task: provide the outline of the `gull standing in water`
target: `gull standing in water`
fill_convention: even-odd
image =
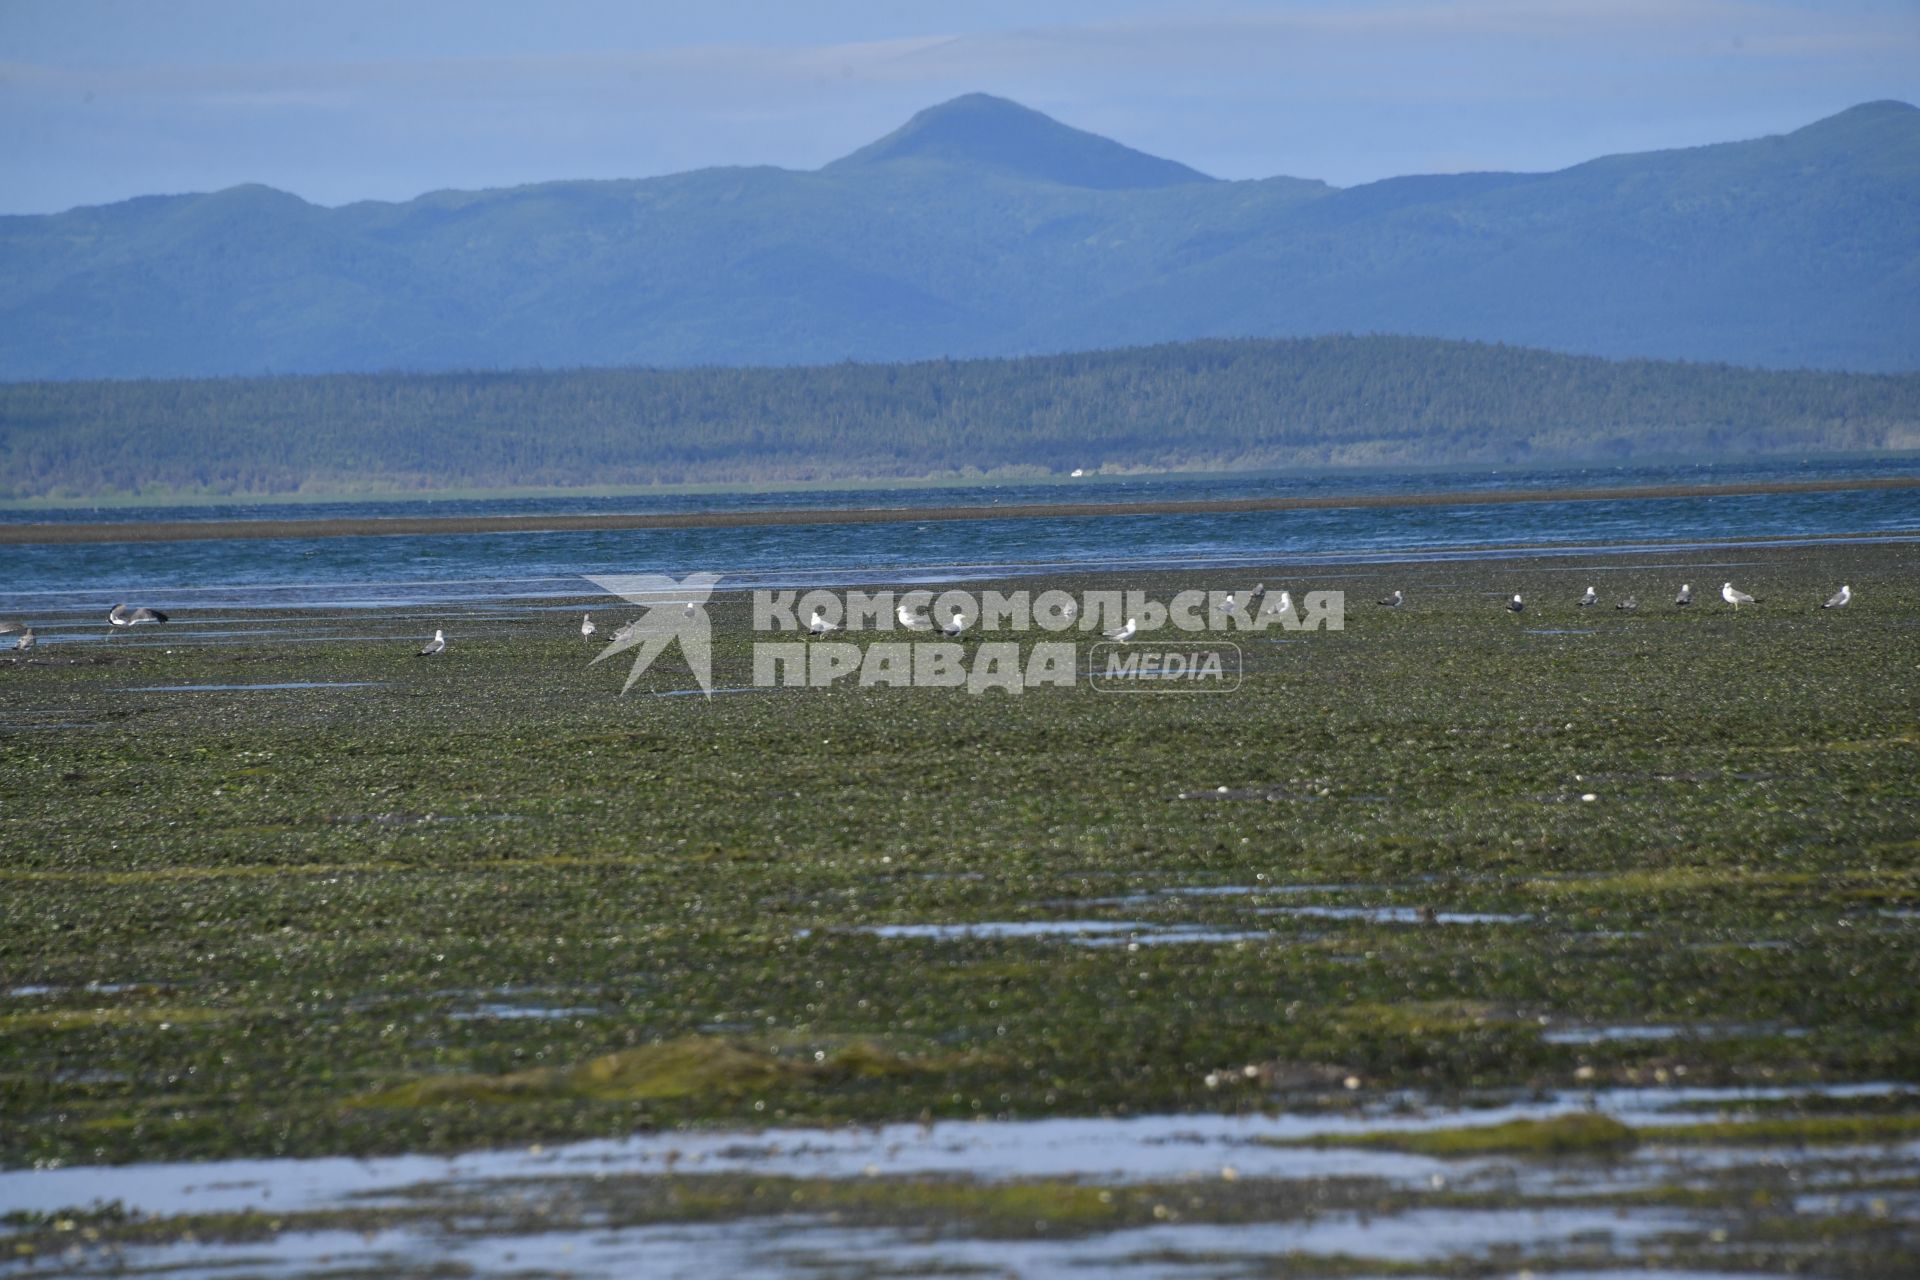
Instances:
[[[836,624],[829,622],[826,618],[822,607],[816,606],[808,621],[808,628],[811,634],[817,637],[826,635],[837,628]]]
[[[448,646],[442,630],[436,629],[433,639],[417,652],[417,656],[434,656],[443,653]]]
[[[1505,607],[1508,611],[1519,613],[1524,610],[1524,604],[1521,594],[1515,593]]]
[[[1578,602],[1580,607],[1589,607],[1597,603],[1598,597],[1596,588],[1590,584]]]
[[[127,627],[139,625],[163,623],[168,621],[168,615],[160,611],[145,607],[131,608],[125,604],[117,604],[109,611],[108,620],[113,627]]]
[[[1673,603],[1677,607],[1687,607],[1691,605],[1692,599],[1690,584],[1683,584]]]
[[[1844,607],[1849,604],[1852,597],[1850,587],[1844,583],[1841,588],[1822,605],[1823,609],[1831,609]]]
[[[1751,604],[1755,602],[1754,597],[1747,593],[1738,590],[1729,582],[1725,582],[1722,588],[1721,595],[1723,600],[1736,609],[1742,604]]]
[[[1108,639],[1118,642],[1127,642],[1135,635],[1137,630],[1136,619],[1129,617],[1123,626],[1113,631],[1105,633]]]
[[[579,629],[583,639],[589,638],[595,633],[596,629],[595,625],[592,621],[589,614],[584,614]]]
[[[1404,602],[1404,596],[1401,590],[1396,589],[1391,595],[1376,602],[1383,607],[1396,608],[1401,607]]]

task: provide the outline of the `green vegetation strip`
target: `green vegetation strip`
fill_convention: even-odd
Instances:
[[[1324,1135],[1298,1140],[1265,1139],[1266,1145],[1281,1146],[1382,1148],[1443,1157],[1507,1154],[1541,1157],[1622,1152],[1645,1142],[1678,1145],[1800,1144],[1860,1144],[1901,1142],[1920,1133],[1920,1116],[1898,1115],[1777,1117],[1772,1119],[1631,1127],[1605,1115],[1582,1113],[1542,1120],[1516,1120],[1496,1125]]]

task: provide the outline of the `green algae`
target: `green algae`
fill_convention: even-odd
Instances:
[[[1595,1113],[1579,1113],[1539,1120],[1523,1119],[1492,1125],[1325,1135],[1299,1140],[1264,1139],[1267,1146],[1382,1148],[1438,1157],[1505,1155],[1536,1157],[1621,1153],[1646,1142],[1673,1145],[1850,1145],[1903,1142],[1920,1134],[1920,1116],[1905,1114],[1803,1116],[1631,1127],[1611,1117]]]
[[[1581,1113],[1541,1120],[1516,1120],[1496,1125],[1331,1135],[1299,1140],[1269,1140],[1269,1145],[1288,1146],[1382,1148],[1441,1157],[1459,1157],[1503,1154],[1536,1157],[1619,1153],[1633,1148],[1641,1139],[1633,1129],[1615,1119],[1594,1113]]]
[[[871,1042],[859,1042],[819,1053],[813,1060],[778,1055],[737,1041],[705,1036],[687,1036],[666,1042],[599,1056],[575,1066],[540,1068],[497,1075],[433,1076],[386,1089],[356,1100],[356,1105],[375,1107],[443,1105],[470,1102],[496,1103],[569,1098],[605,1101],[641,1101],[718,1095],[733,1096],[789,1087],[828,1086],[846,1081],[883,1079],[946,1068],[941,1060],[908,1058]]]
[[[1825,1115],[1773,1116],[1756,1119],[1647,1126],[1638,1129],[1642,1141],[1692,1145],[1731,1145],[1736,1144],[1803,1145],[1878,1144],[1908,1141],[1920,1134],[1920,1114],[1875,1114],[1871,1115]]]
[[[222,1016],[219,1010],[186,1006],[123,1006],[86,1008],[59,1008],[0,1013],[0,1035],[19,1034],[31,1031],[61,1032],[129,1027],[151,1027],[161,1031],[214,1021]]]
[[[980,698],[928,690],[793,690],[758,698],[646,698],[686,686],[685,669],[661,663],[624,699],[557,612],[451,625],[447,663],[415,661],[417,619],[368,619],[393,642],[100,649],[103,665],[15,664],[0,670],[1,723],[111,721],[108,728],[0,733],[0,988],[54,988],[0,999],[1,1163],[433,1149],[629,1132],[638,1124],[765,1124],[1263,1108],[1281,1097],[1631,1084],[1920,1079],[1920,925],[1898,913],[1920,900],[1920,743],[1911,688],[1920,660],[1920,594],[1909,547],[1741,551],[1782,598],[1847,578],[1860,594],[1848,611],[1658,612],[1599,620],[1578,646],[1542,644],[1485,604],[1517,589],[1548,602],[1593,557],[1330,571],[1357,601],[1390,576],[1410,587],[1407,612],[1351,610],[1346,631],[1248,647],[1248,675],[1232,698],[1118,699],[1075,688]],[[1132,921],[1240,934],[1240,943],[1092,947],[1057,938],[873,938],[871,926],[1053,919]],[[579,1066],[694,1036],[744,1045],[737,1087],[594,1086]],[[223,683],[241,659],[303,678],[388,682],[268,701],[242,693],[138,701],[113,691],[136,682]],[[1265,914],[1290,903],[1526,915],[1493,929]],[[1562,1045],[1540,1040],[1541,1018],[1553,1026],[1641,1023],[1756,1029],[1751,1033]],[[717,683],[751,681],[748,604],[727,594],[714,606]],[[810,1057],[865,1040],[922,1067],[821,1075]],[[1650,600],[1673,566],[1667,555],[1607,557],[1621,587]],[[1206,574],[1000,583],[1031,589],[1189,586]],[[79,993],[88,982],[156,984],[105,998]],[[1186,896],[1162,889],[1236,885],[1262,893]],[[1179,800],[1224,785],[1261,800]],[[430,1104],[428,1081],[469,1081]],[[415,1087],[421,1104],[365,1100]]]

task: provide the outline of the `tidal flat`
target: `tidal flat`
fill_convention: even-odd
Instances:
[[[703,699],[672,651],[623,696],[626,661],[588,662],[624,611],[604,596],[575,607],[268,615],[235,611],[0,660],[0,1189],[103,1166],[556,1150],[591,1140],[776,1142],[780,1134],[1038,1125],[1245,1118],[1247,1138],[1174,1173],[861,1169],[623,1167],[593,1179],[514,1167],[511,1193],[451,1181],[403,1202],[157,1211],[84,1191],[0,1224],[0,1269],[147,1264],[303,1275],[337,1252],[373,1274],[618,1269],[629,1255],[712,1265],[711,1224],[750,1225],[740,1267],[811,1274],[917,1274],[938,1266],[1149,1274],[1474,1275],[1520,1267],[1907,1276],[1920,1259],[1920,732],[1920,545],[1839,543],[1258,570],[1022,577],[1007,588],[1345,590],[1345,630],[1238,635],[1246,675],[1233,693],[781,688]],[[750,608],[723,583],[713,603],[716,687],[752,686]],[[1367,1143],[1254,1141],[1286,1116],[1376,1127]],[[1583,1096],[1715,1090],[1660,1117]],[[1736,613],[1716,598],[1727,577],[1759,599]],[[437,626],[449,652],[413,656]],[[1818,607],[1845,580],[1852,605]]]

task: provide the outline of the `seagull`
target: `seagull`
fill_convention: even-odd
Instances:
[[[696,606],[691,600],[683,603],[683,617],[692,618],[696,615]]]
[[[1223,611],[1227,613],[1233,613],[1237,611],[1237,606],[1235,593],[1230,589],[1225,598],[1223,606]]]
[[[1629,596],[1615,605],[1616,610],[1627,611],[1633,611],[1637,609],[1637,598],[1633,596]]]
[[[164,623],[168,621],[168,615],[160,611],[144,607],[132,608],[124,604],[117,604],[111,610],[108,616],[109,623],[115,627],[127,627],[146,624]]]
[[[921,621],[907,605],[903,603],[896,607],[896,619],[899,626],[904,629],[916,630],[921,628]]]
[[[1690,584],[1683,584],[1674,601],[1675,607],[1689,607],[1692,602],[1691,589]]]
[[[1108,639],[1119,642],[1128,642],[1136,633],[1137,627],[1135,618],[1129,617],[1123,626],[1114,631],[1105,633]]]
[[[1851,600],[1850,586],[1843,584],[1839,591],[1829,598],[1822,607],[1826,609],[1831,609],[1845,607]]]
[[[30,626],[26,626],[16,642],[16,651],[24,651],[32,649],[36,642],[36,635]]]
[[[1597,603],[1598,598],[1596,587],[1589,585],[1578,603],[1580,607],[1589,607]]]
[[[1288,590],[1282,589],[1274,603],[1268,606],[1267,612],[1277,615],[1285,615],[1293,609],[1293,603]]]
[[[837,629],[836,624],[829,622],[825,617],[822,607],[817,606],[808,620],[808,628],[811,634],[817,637],[826,635],[833,630]]]
[[[1740,604],[1751,604],[1755,602],[1751,595],[1734,588],[1730,581],[1723,584],[1721,593],[1722,599],[1737,610]]]
[[[610,643],[619,643],[627,640],[633,635],[637,620],[631,620],[617,628],[610,638]]]
[[[962,615],[962,610],[960,606],[952,606],[951,616],[947,624],[942,627],[942,633],[950,638],[958,638],[966,628],[966,623]]]
[[[1068,600],[1064,606],[1062,612],[1064,618],[1070,621],[1076,616],[1078,611],[1077,605],[1073,600]]]
[[[28,624],[10,620],[8,621],[0,621],[0,635],[12,634],[30,629]]]
[[[1257,613],[1261,602],[1266,592],[1264,583],[1259,583],[1250,591],[1247,604],[1250,611]]]
[[[595,633],[596,629],[595,624],[591,621],[590,614],[584,614],[580,626],[580,633],[584,639],[589,638]]]
[[[1402,590],[1396,589],[1390,597],[1380,599],[1377,603],[1382,606],[1392,608],[1398,608],[1405,602]]]
[[[443,653],[448,645],[441,629],[436,629],[433,639],[417,652],[417,656],[433,656]]]
[[[1525,608],[1521,594],[1515,593],[1505,607],[1509,612],[1521,613]]]

